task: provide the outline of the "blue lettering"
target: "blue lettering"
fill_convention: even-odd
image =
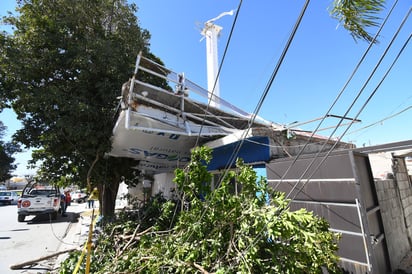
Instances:
[[[188,162],[190,161],[190,157],[184,157],[186,156],[181,157],[177,154],[172,154],[170,155],[162,153],[148,151],[137,148],[130,148],[128,149],[129,153],[137,155],[143,154],[144,157],[170,161],[178,161],[183,163]]]
[[[178,160],[178,155],[174,154],[176,155],[170,155],[168,158],[169,161],[174,161]]]
[[[144,151],[144,156],[147,157],[156,157],[157,153],[154,152]]]
[[[189,162],[190,161],[190,157],[182,157],[181,159],[180,157],[180,162]]]
[[[167,154],[163,154],[159,153],[156,157],[158,159],[167,159],[168,157],[168,155]]]
[[[179,139],[181,135],[175,134],[167,134],[164,132],[157,132],[157,133],[153,131],[147,130],[143,130],[141,131],[147,134],[156,134],[158,136],[168,136],[169,139],[174,140],[175,140]]]
[[[140,154],[142,150],[137,148],[130,148],[129,151],[130,153],[135,154]]]
[[[177,140],[180,136],[180,135],[175,134],[171,134],[169,137],[169,139]]]

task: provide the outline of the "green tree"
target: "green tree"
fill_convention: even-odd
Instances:
[[[190,210],[182,211],[172,233],[166,236],[146,237],[148,241],[136,255],[135,260],[142,259],[137,270],[154,274],[155,269],[164,269],[173,273],[191,273],[204,269],[209,272],[228,273],[320,273],[322,265],[332,271],[336,271],[337,236],[327,230],[329,226],[326,221],[315,217],[304,209],[293,212],[289,211],[284,195],[271,190],[263,178],[258,179],[252,168],[244,165],[239,159],[236,170],[231,171],[222,178],[216,189],[211,190],[211,174],[206,170],[206,165],[211,159],[211,150],[204,147],[193,150],[193,159],[185,170],[177,169],[175,181]],[[231,190],[234,182],[241,186],[240,194],[234,196]]]
[[[153,200],[152,204],[162,209],[161,214],[152,209],[150,216],[146,216],[145,211],[138,213],[137,222],[133,224],[130,216],[120,221],[120,226],[116,225],[105,227],[105,234],[100,237],[93,255],[91,269],[93,273],[251,273],[322,273],[322,268],[328,269],[330,274],[339,272],[337,250],[338,235],[328,231],[329,224],[306,210],[290,211],[283,194],[276,192],[269,188],[266,180],[258,177],[251,167],[246,166],[238,159],[236,170],[230,171],[213,190],[210,186],[212,177],[206,166],[211,157],[211,150],[204,147],[193,149],[191,163],[184,169],[177,169],[175,179],[182,203],[169,202],[159,205],[159,199]],[[71,263],[66,261],[61,269],[61,273],[70,273]],[[239,194],[234,195],[232,191],[234,182],[242,188]],[[152,223],[151,228],[146,225]]]
[[[4,181],[8,179],[12,176],[11,174],[17,167],[15,163],[14,165],[15,158],[11,156],[17,152],[21,151],[19,146],[15,143],[11,142],[5,142],[2,140],[4,136],[7,129],[7,127],[2,123],[4,122],[0,121],[0,181]]]
[[[120,93],[121,86],[133,73],[136,56],[140,52],[161,63],[149,50],[150,32],[141,28],[135,14],[138,8],[134,5],[129,5],[123,0],[76,1],[68,0],[27,0],[18,2],[18,16],[9,16],[2,20],[15,28],[12,34],[3,33],[1,37],[0,70],[2,77],[0,88],[1,96],[12,106],[24,127],[16,132],[15,140],[30,148],[34,148],[32,164],[40,160],[42,164],[40,172],[43,179],[50,181],[59,181],[63,176],[68,176],[74,181],[99,185],[103,203],[102,213],[107,216],[114,213],[114,199],[121,176],[131,176],[130,159],[104,159],[104,154],[111,149],[111,135],[118,103],[117,97]]]

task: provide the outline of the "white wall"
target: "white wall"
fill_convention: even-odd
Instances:
[[[128,206],[128,202],[126,197],[125,197],[128,193],[129,192],[127,184],[126,184],[123,182],[119,184],[119,186],[118,191],[116,197],[116,202],[115,207],[116,209],[120,209]]]
[[[164,197],[168,199],[171,199],[173,195],[173,191],[171,190],[174,190],[176,185],[173,181],[174,177],[174,173],[161,173],[163,174],[158,174],[154,176],[154,182],[152,185],[152,196],[158,194],[156,193],[162,192]]]
[[[138,184],[138,185],[134,187],[130,187],[128,188],[128,192],[133,199],[137,199],[139,202],[143,203],[145,197],[144,196],[143,187],[141,183]]]
[[[392,168],[392,157],[391,153],[383,152],[385,153],[380,153],[370,154],[368,155],[370,160],[373,176],[374,178],[379,179],[387,179],[388,177],[387,178],[388,173],[393,173]]]
[[[409,175],[412,176],[412,156],[410,157],[406,157],[405,161],[406,163],[406,165],[408,172]]]

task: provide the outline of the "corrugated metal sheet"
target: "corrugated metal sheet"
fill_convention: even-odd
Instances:
[[[351,273],[386,273],[390,270],[390,266],[379,207],[368,157],[362,154],[351,151],[343,151],[330,154],[324,161],[325,155],[305,155],[296,160],[290,158],[273,161],[266,165],[268,181],[271,186],[277,190],[285,192],[292,201],[291,208],[296,209],[304,207],[329,221],[332,231],[342,233],[338,254],[341,258],[341,267]]]

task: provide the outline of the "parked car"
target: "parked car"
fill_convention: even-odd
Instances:
[[[86,201],[87,201],[88,197],[87,193],[82,190],[75,190],[71,195],[71,200],[78,203],[82,203]]]
[[[37,215],[49,214],[52,220],[56,220],[61,207],[60,203],[61,199],[61,195],[60,191],[57,186],[53,185],[44,184],[36,182],[29,182],[23,190],[21,196],[18,200],[17,207],[18,218],[18,222],[23,222],[26,216],[32,215],[39,216]]]
[[[17,192],[15,191],[0,191],[0,203],[3,204],[9,204],[7,205],[17,204],[17,203],[19,196]]]

